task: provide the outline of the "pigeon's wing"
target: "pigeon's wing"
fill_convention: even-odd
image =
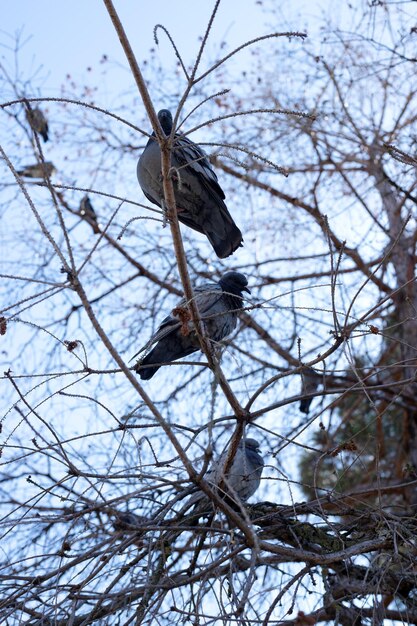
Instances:
[[[242,234],[236,225],[224,201],[225,195],[218,182],[217,176],[203,150],[187,138],[182,136],[177,136],[177,145],[173,147],[172,162],[173,166],[178,169],[180,178],[182,168],[185,190],[183,199],[178,199],[178,204],[181,209],[178,214],[179,220],[194,229],[205,234],[219,257],[224,258],[233,253],[242,243]]]
[[[224,292],[219,284],[215,283],[208,283],[206,284],[194,289],[194,301],[200,313],[201,317],[207,317],[212,313],[216,313],[217,305],[222,301]]]
[[[206,154],[201,147],[196,144],[186,137],[180,135],[176,135],[176,142],[173,148],[173,153],[174,161],[178,161],[178,165],[181,167],[187,166],[199,179],[202,184],[207,186],[211,192],[216,194],[224,201],[225,195],[218,182],[218,178],[211,165]]]
[[[194,288],[194,301],[198,309],[202,318],[209,316],[213,312],[223,295],[223,291],[219,284],[211,283]],[[170,313],[162,322],[156,333],[153,336],[148,344],[152,345],[165,337],[169,334],[176,331],[184,323],[179,314],[179,309],[185,309],[187,302],[185,298],[182,298]],[[191,321],[190,323],[190,331],[191,330]]]
[[[173,332],[175,332],[181,325],[180,321],[175,316],[169,315],[164,319],[156,332],[148,341],[130,360],[131,361],[137,357],[141,353],[150,349],[150,347]]]
[[[221,286],[215,283],[208,283],[194,288],[195,302],[202,318],[208,316],[222,296],[223,292]],[[155,333],[145,345],[133,356],[131,360],[135,358],[141,353],[171,334],[176,332],[184,323],[174,312],[182,308],[186,307],[186,301],[183,297],[174,308],[171,314],[164,319]]]
[[[222,199],[226,198],[220,186],[216,175],[205,153],[200,147],[184,136],[176,135],[176,142],[174,145],[172,153],[172,165],[176,168],[180,169],[186,167],[199,179],[200,183],[208,187],[211,192],[216,194]],[[159,197],[162,188],[162,184],[161,180],[155,178],[157,172],[159,176],[161,168],[161,159],[160,148],[155,138],[151,136],[139,160],[137,170],[138,180],[143,191],[148,200],[160,206]],[[196,224],[190,220],[194,229]],[[204,232],[201,228],[199,232]]]
[[[193,217],[188,216],[186,212],[182,212],[178,214],[178,218],[180,222],[192,229],[202,234],[206,234],[202,226],[197,223]]]
[[[164,319],[156,332],[151,339],[151,343],[148,341],[149,345],[153,345],[171,333],[179,328],[181,324],[178,318],[172,315],[169,315]]]
[[[237,320],[236,306],[233,299],[226,295],[220,285],[215,285],[199,297],[198,295],[196,302],[200,312],[201,317],[204,323],[207,334],[213,342],[219,342],[230,334],[236,326]]]

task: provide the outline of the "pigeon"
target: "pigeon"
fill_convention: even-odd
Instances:
[[[301,371],[302,383],[302,394],[313,394],[317,389],[320,383],[320,377],[313,368],[307,368]],[[299,409],[302,413],[308,414],[313,397],[303,398],[300,402]]]
[[[92,227],[95,234],[101,233],[98,224],[97,216],[88,195],[85,195],[82,199],[79,206],[79,213]]]
[[[42,111],[38,108],[32,109],[26,109],[26,117],[32,129],[40,134],[45,142],[49,141],[48,140],[48,132],[49,130],[47,121]]]
[[[204,474],[204,478],[212,488],[217,488],[219,495],[224,496],[229,506],[236,508],[237,501],[245,502],[256,492],[259,487],[264,466],[264,462],[259,450],[259,444],[254,438],[245,438],[240,441],[232,462],[225,474],[224,469],[228,454],[228,448],[212,463],[210,469]],[[187,515],[186,522],[188,527],[191,521],[207,514],[213,513],[213,505],[211,500],[203,491],[199,490],[188,499],[181,515],[192,507],[191,517]],[[117,531],[138,530],[148,526],[148,520],[130,512],[119,512],[116,516],[113,526]]]
[[[46,162],[40,162],[36,164],[26,166],[22,169],[16,172],[20,175],[29,178],[41,178],[50,177],[55,169],[55,167],[52,162]]]
[[[254,438],[245,438],[240,441],[234,458],[228,471],[224,474],[224,468],[228,453],[228,449],[225,449],[220,456],[211,466],[204,478],[212,487],[216,487],[222,484],[221,493],[228,492],[233,499],[231,502],[236,501],[236,497],[243,502],[246,502],[258,489],[265,462],[259,452],[259,444]],[[197,504],[193,511],[206,512],[211,512],[213,508],[210,499],[204,494],[200,492],[191,497],[186,506]]]
[[[218,342],[233,331],[237,323],[237,314],[243,305],[242,291],[250,292],[247,287],[248,281],[243,274],[233,271],[229,271],[222,276],[218,283],[207,283],[194,289],[195,296],[194,300],[204,324],[206,333],[212,341]],[[147,355],[136,363],[134,368],[142,380],[148,380],[152,377],[162,364],[168,363],[189,355],[200,349],[198,338],[191,322],[186,304],[186,299],[182,299],[167,317],[162,322],[159,328],[149,341],[133,358],[154,344],[157,344]]]
[[[175,197],[179,221],[191,228],[206,235],[219,258],[226,258],[242,245],[242,235],[232,218],[224,201],[225,195],[218,182],[217,177],[204,151],[197,145],[183,135],[176,134],[171,156]],[[159,145],[153,133],[139,159],[137,167],[137,177],[143,192],[147,199],[160,207],[164,207],[164,197],[161,167],[161,154]],[[158,112],[158,118],[165,135],[170,135],[173,125],[173,119],[170,111],[164,109]]]

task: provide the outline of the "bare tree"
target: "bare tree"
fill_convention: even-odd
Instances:
[[[405,5],[383,2],[351,8],[358,27],[349,33],[326,21],[321,50],[300,30],[284,29],[274,5],[269,16],[277,31],[212,59],[206,45],[218,6],[217,1],[196,58],[189,68],[163,25],[154,34],[171,40],[178,71],[156,81],[152,54],[146,67],[138,65],[111,0],[103,0],[129,64],[142,105],[132,94],[109,112],[74,83],[60,98],[45,98],[36,92],[36,83],[2,65],[3,124],[13,128],[0,149],[4,166],[0,200],[6,253],[2,267],[1,343],[4,358],[1,477],[2,544],[0,616],[7,625],[166,624],[352,624],[417,623],[415,522],[417,455],[416,350],[416,158],[415,21]],[[182,177],[170,168],[174,137],[164,135],[154,105],[165,98],[173,112],[175,129],[205,147],[225,190],[228,207],[243,233],[244,246],[227,259],[217,259],[203,235],[179,225],[174,192]],[[151,381],[140,381],[129,360],[184,295],[187,303],[183,313],[196,330],[201,351],[161,368]],[[211,342],[195,302],[194,287],[231,269],[246,274],[251,291],[232,336],[218,343]],[[249,504],[236,500],[223,484],[214,490],[205,473],[224,449],[229,450],[226,473],[244,437],[257,438],[266,463],[260,487]],[[163,210],[147,203],[136,182],[135,164],[152,131],[160,145],[165,199]],[[39,140],[35,109],[49,120],[49,142]],[[246,48],[253,50],[252,63],[242,72],[232,61]],[[201,491],[212,504],[206,511],[194,507]]]

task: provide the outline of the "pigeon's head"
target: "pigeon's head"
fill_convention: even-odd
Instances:
[[[235,271],[231,271],[224,274],[220,280],[219,283],[223,290],[226,292],[232,293],[241,296],[243,291],[245,291],[250,294],[250,290],[247,288],[248,282],[246,277],[242,274]]]
[[[257,440],[256,440],[252,438],[244,438],[246,439],[242,439],[239,445],[240,447],[244,447],[247,449],[252,449],[258,451],[259,451],[260,446]]]
[[[171,132],[173,124],[173,120],[172,115],[170,111],[166,109],[163,109],[158,112],[157,116],[165,135],[169,135]]]

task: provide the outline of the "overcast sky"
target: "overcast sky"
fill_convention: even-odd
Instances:
[[[10,65],[15,34],[20,33],[21,40],[26,42],[19,56],[21,71],[29,78],[38,66],[42,66],[42,80],[39,84],[43,96],[55,96],[67,74],[80,82],[86,74],[88,65],[96,66],[104,53],[114,62],[126,66],[126,60],[102,0],[72,0],[68,2],[52,0],[19,0],[14,3],[3,3],[0,35],[1,57]],[[215,1],[175,0],[115,0],[115,4],[139,61],[146,59],[150,48],[154,46],[153,29],[156,24],[161,23],[168,28],[185,59],[190,64],[198,48],[198,37],[202,35]],[[271,25],[265,7],[272,3],[255,0],[245,0],[239,3],[234,0],[222,0],[210,37],[209,44],[213,49],[226,37],[230,48],[271,31]],[[279,30],[308,30],[310,37],[315,34],[315,18],[327,4],[326,0],[316,0],[307,4],[302,0],[294,0],[289,7],[287,3],[274,2],[276,6],[285,5]],[[157,51],[163,62],[172,56],[172,51],[163,35]],[[133,82],[126,71],[126,85]],[[339,3],[335,12],[342,10]],[[123,80],[121,72],[118,80]]]

